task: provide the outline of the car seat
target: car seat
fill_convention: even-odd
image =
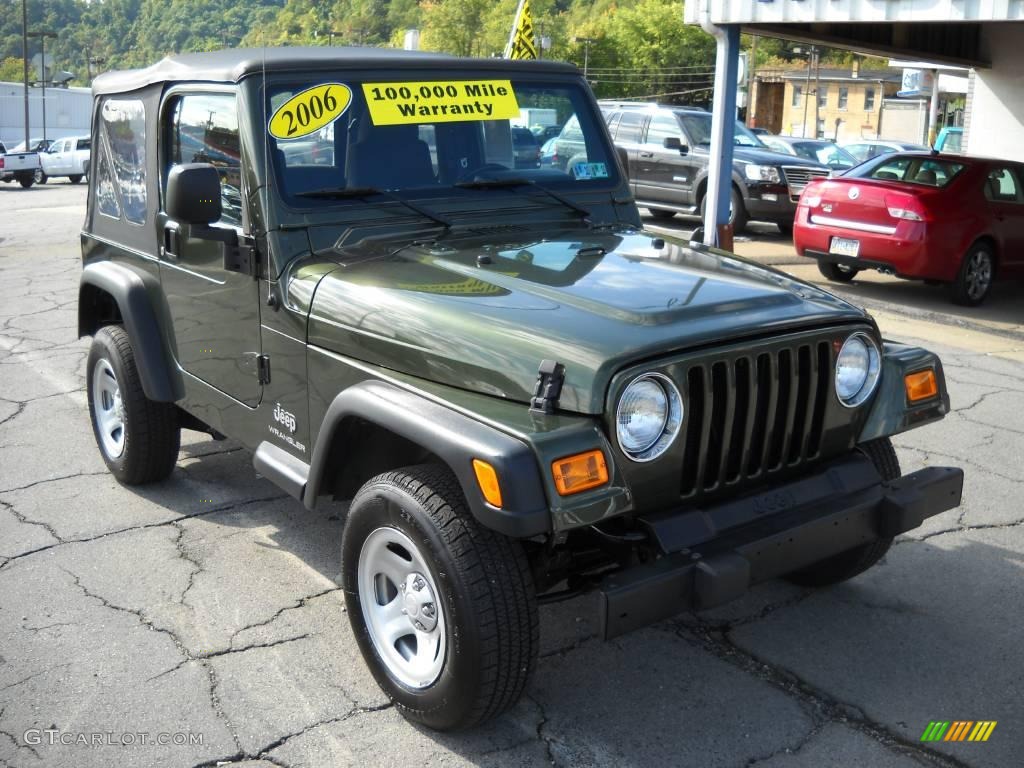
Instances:
[[[937,176],[935,171],[930,169],[923,169],[918,171],[914,179],[917,183],[926,184],[934,186],[937,186]]]
[[[428,145],[418,137],[417,125],[372,126],[365,118],[360,128],[360,138],[350,149],[348,186],[387,189],[428,186],[436,183]]]

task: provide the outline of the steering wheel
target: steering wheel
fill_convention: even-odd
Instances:
[[[505,166],[497,163],[488,162],[473,169],[459,174],[459,181],[472,181],[480,174],[489,171],[500,171],[502,172],[510,170]]]

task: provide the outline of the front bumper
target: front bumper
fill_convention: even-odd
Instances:
[[[793,200],[788,186],[784,184],[776,184],[748,182],[744,202],[750,219],[760,221],[791,223],[793,222],[797,206]]]
[[[666,556],[652,562],[606,576],[600,587],[600,623],[606,640],[688,610],[709,608],[740,597],[751,585],[788,573],[876,539],[892,537],[920,526],[925,519],[960,505],[964,473],[959,468],[929,467],[888,482],[882,481],[870,460],[857,454],[827,465],[799,480],[711,508],[650,516],[641,519]]]

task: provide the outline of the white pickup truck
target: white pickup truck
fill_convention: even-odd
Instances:
[[[7,153],[5,146],[0,142],[0,181],[6,182],[17,181],[25,188],[30,188],[35,181],[37,172],[41,170],[41,165],[38,153],[31,151],[25,152]]]
[[[91,140],[90,136],[62,138],[54,141],[47,151],[40,154],[42,169],[41,178],[36,178],[41,183],[45,183],[49,177],[68,177],[72,184],[77,184],[88,174]]]

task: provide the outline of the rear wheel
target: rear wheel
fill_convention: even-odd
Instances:
[[[787,580],[803,586],[818,587],[839,583],[853,578],[876,564],[890,549],[893,539],[889,537],[885,537],[853,548],[794,572],[786,576]],[[900,478],[901,472],[897,456],[889,438],[880,438],[860,445],[857,449],[870,459],[884,481]]]
[[[859,270],[843,265],[822,261],[818,261],[818,267],[821,274],[830,281],[843,283],[847,283],[853,280],[859,272]]]
[[[28,173],[22,175],[18,177],[18,181],[21,186],[26,189],[31,187],[34,183],[34,173]]]
[[[985,243],[976,243],[968,251],[964,258],[960,269],[952,287],[952,298],[955,303],[968,306],[976,306],[982,303],[988,294],[992,284],[995,266],[992,248]]]
[[[120,326],[107,326],[97,332],[91,345],[87,366],[87,394],[95,438],[108,469],[122,484],[137,485],[165,479],[173,470],[179,453],[180,433],[175,406],[171,403],[160,403],[149,400],[144,393],[134,357],[134,351],[126,331]]]
[[[69,180],[71,184],[78,184],[82,180],[83,176],[80,174],[70,175]]]
[[[342,577],[348,616],[364,659],[380,686],[404,717],[438,730],[466,728],[496,717],[518,701],[535,664],[539,640],[537,606],[530,568],[520,543],[481,526],[468,510],[459,483],[446,466],[423,465],[385,473],[364,484],[351,503],[342,539]]]

